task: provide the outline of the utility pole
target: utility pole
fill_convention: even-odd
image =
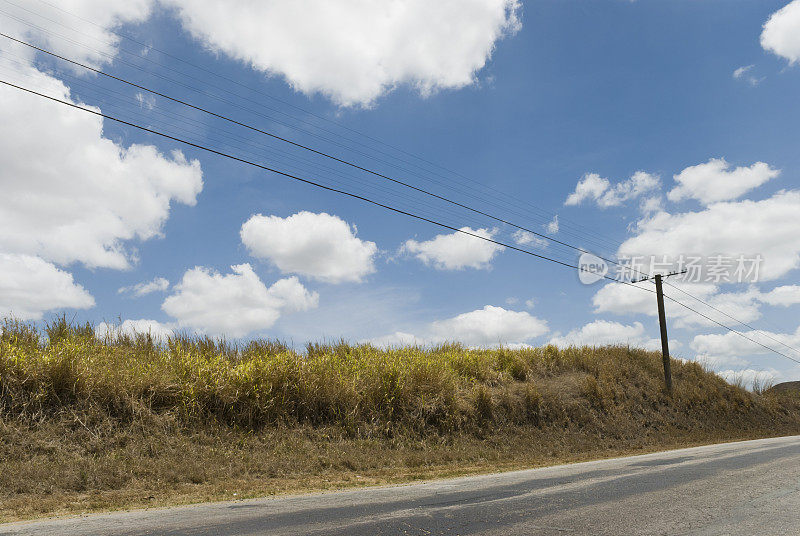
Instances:
[[[663,277],[667,277],[686,273],[687,269],[682,271],[665,274],[657,274],[651,277],[644,277],[632,283],[638,283],[650,279],[654,280],[656,288],[657,302],[662,351],[662,358],[664,373],[665,388],[668,394],[672,395],[671,363],[669,353],[667,328],[664,301],[662,282]]]
[[[656,289],[661,341],[662,351],[662,357],[666,390],[668,394],[672,394],[672,389],[671,366],[669,352],[666,319],[663,294],[662,281],[662,275],[657,273],[654,277]]]

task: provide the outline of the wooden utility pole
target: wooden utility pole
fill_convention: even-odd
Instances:
[[[647,276],[631,282],[635,283],[653,279],[656,287],[657,302],[662,350],[662,359],[664,372],[665,388],[667,393],[671,395],[672,391],[671,363],[669,353],[667,328],[664,301],[664,297],[662,283],[662,278],[671,276],[683,274],[688,271],[684,269],[683,271],[664,274],[656,274],[652,276]]]
[[[666,391],[671,395],[672,389],[671,366],[669,353],[667,329],[663,294],[662,283],[662,275],[657,273],[654,277],[656,289],[661,341],[663,366]]]

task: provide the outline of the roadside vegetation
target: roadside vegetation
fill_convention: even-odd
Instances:
[[[369,345],[310,344],[300,353],[279,342],[261,340],[239,345],[200,337],[179,336],[160,343],[145,335],[97,338],[91,326],[73,326],[61,318],[41,332],[27,324],[5,320],[0,337],[0,521],[50,514],[226,499],[526,467],[721,441],[800,433],[800,396],[782,392],[754,393],[728,383],[695,363],[673,360],[674,395],[664,394],[659,353],[621,346],[602,347],[471,350],[456,344],[427,348],[380,349]]]

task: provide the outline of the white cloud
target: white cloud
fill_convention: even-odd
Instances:
[[[721,377],[730,383],[741,386],[748,389],[752,389],[756,386],[772,385],[780,375],[780,372],[774,369],[763,370],[749,369],[741,369],[737,370],[733,369],[724,370],[716,373]]]
[[[800,62],[800,0],[795,0],[772,14],[764,25],[760,40],[761,45],[764,49],[784,58],[791,63]]]
[[[736,357],[771,354],[774,352],[763,346],[775,349],[790,356],[800,359],[796,353],[785,346],[796,347],[800,346],[800,328],[793,333],[778,333],[761,330],[739,331],[753,341],[731,332],[719,334],[701,334],[694,337],[690,347],[701,355]]]
[[[770,280],[783,276],[800,265],[800,221],[797,217],[800,206],[800,191],[781,191],[770,198],[759,201],[748,200],[714,203],[700,211],[672,214],[663,211],[639,221],[635,229],[637,235],[623,242],[617,254],[624,257],[659,255],[676,259],[683,255],[696,255],[711,256],[720,254],[733,257],[762,255],[763,260],[759,268],[759,280]]]
[[[153,110],[156,104],[156,98],[151,94],[144,94],[140,92],[135,95],[135,97],[137,102],[142,109]]]
[[[490,346],[507,343],[524,342],[544,334],[549,331],[546,321],[537,318],[524,311],[520,312],[507,310],[501,307],[487,305],[482,309],[460,314],[450,319],[433,322],[430,326],[430,332],[435,340],[444,340],[461,342],[470,346]]]
[[[129,319],[118,325],[111,324],[103,322],[95,327],[95,334],[99,338],[113,337],[123,335],[134,337],[139,334],[144,335],[148,334],[154,339],[158,341],[165,341],[174,335],[174,325],[170,323],[162,323],[154,320],[146,319],[131,320]]]
[[[558,215],[555,215],[553,219],[546,225],[546,229],[549,234],[554,234],[558,233],[559,229],[559,224]]]
[[[773,289],[770,292],[761,294],[759,298],[761,301],[770,305],[775,305],[788,306],[796,304],[800,304],[800,286],[796,285],[788,285],[784,286],[780,286]]]
[[[572,330],[565,335],[553,337],[549,342],[559,347],[576,346],[596,346],[622,344],[649,349],[660,348],[660,339],[652,339],[646,335],[644,326],[639,322],[635,322],[631,325],[627,325],[616,322],[603,320],[597,320],[583,326],[579,329]]]
[[[547,322],[522,311],[513,311],[498,307],[488,305],[480,309],[458,315],[448,319],[435,321],[423,327],[418,335],[405,332],[396,332],[390,335],[375,338],[367,341],[380,346],[399,346],[413,344],[427,345],[448,342],[457,342],[474,347],[510,346],[521,345],[548,332]]]
[[[289,313],[300,312],[318,307],[319,296],[317,292],[310,292],[302,285],[296,277],[291,277],[278,280],[267,290],[267,295],[271,298],[276,301],[282,313]]]
[[[524,305],[526,309],[532,309],[535,304],[534,298],[524,300]],[[520,299],[516,297],[511,297],[506,299],[506,304],[511,306],[519,303]]]
[[[531,246],[537,248],[544,248],[548,246],[548,241],[535,235],[535,234],[520,229],[513,233],[512,237],[517,245],[522,246]]]
[[[8,316],[21,320],[37,320],[42,318],[44,312],[56,309],[69,308],[87,309],[94,306],[94,299],[83,287],[75,283],[72,275],[37,257],[26,255],[0,253],[0,313],[0,317]]]
[[[202,175],[198,161],[189,162],[177,150],[168,159],[151,146],[133,145],[125,149],[103,135],[103,122],[101,118],[4,86],[0,90],[0,194],[0,251],[37,255],[47,260],[64,265],[78,261],[90,267],[128,268],[132,257],[125,249],[125,242],[134,239],[145,240],[159,236],[173,201],[193,206],[202,187]],[[29,66],[11,64],[7,56],[0,56],[0,64],[12,70],[5,78],[71,102],[68,88],[58,80]]]
[[[754,65],[750,64],[752,65],[743,66],[736,69],[734,71],[732,76],[736,79],[741,79],[747,73],[753,69]]]
[[[308,95],[322,93],[341,106],[370,106],[381,96],[404,84],[425,96],[444,89],[458,89],[475,83],[478,73],[486,64],[499,40],[520,30],[519,0],[396,0],[392,2],[365,2],[358,0],[331,2],[316,0],[241,2],[233,0],[160,0],[162,5],[172,8],[185,29],[211,51],[224,54],[262,72],[283,77],[293,88]],[[110,62],[117,51],[119,37],[108,31],[124,23],[136,23],[146,20],[156,2],[152,0],[74,0],[64,7],[78,18],[45,4],[37,5],[36,11],[44,16],[36,22],[48,31],[36,31],[0,13],[0,20],[8,32],[34,41],[66,56],[97,66]],[[75,43],[53,36],[65,33],[62,25],[75,28],[82,37]],[[7,8],[15,17],[30,18],[29,13],[8,4]],[[91,49],[81,45],[86,39],[92,43]]]
[[[241,337],[249,333],[271,327],[283,313],[306,310],[318,306],[318,294],[305,289],[296,277],[281,280],[267,288],[248,264],[231,266],[233,273],[223,275],[202,267],[197,267],[186,272],[181,281],[174,287],[176,292],[165,299],[161,308],[175,319],[180,327],[188,327],[212,335],[222,335],[230,337]]]
[[[759,78],[753,75],[752,72],[754,68],[754,65],[746,65],[738,68],[734,70],[733,74],[733,78],[739,80],[744,80],[752,86],[758,85],[764,78]]]
[[[410,85],[424,95],[443,89],[459,88],[472,84],[478,71],[484,67],[499,39],[518,30],[520,3],[516,0],[397,0],[390,2],[337,1],[315,0],[240,2],[229,0],[163,0],[164,4],[174,6],[185,29],[214,52],[221,52],[268,74],[283,76],[293,88],[306,94],[322,93],[341,106],[371,105],[377,98],[401,85]]]
[[[12,258],[16,268],[25,265],[28,271],[3,273],[9,277],[3,291],[12,293],[4,305],[18,315],[39,319],[44,311],[64,307],[92,307],[94,300],[84,289],[73,282],[72,276],[47,261],[63,265],[80,262],[90,267],[128,268],[136,256],[128,250],[130,240],[145,240],[160,236],[173,201],[193,205],[203,184],[199,162],[188,162],[179,151],[166,158],[151,146],[135,145],[125,148],[104,136],[102,119],[3,85],[0,91],[0,251],[7,264]],[[75,16],[43,3],[36,8],[43,31],[15,20],[13,16],[30,17],[19,8],[9,4],[0,19],[4,32],[44,46],[69,57],[98,67],[113,60],[119,39],[108,30],[124,23],[140,22],[148,18],[151,0],[109,2],[102,0],[75,0],[65,7]],[[0,63],[5,79],[73,103],[68,86],[34,66],[35,52],[29,48],[6,41]],[[94,43],[91,49],[48,32],[64,33],[60,24],[66,24]]]
[[[760,294],[754,287],[739,293],[720,293],[717,286],[709,284],[700,284],[684,283],[676,280],[671,283],[745,323],[758,319],[761,315],[759,299]],[[609,283],[599,289],[593,298],[596,313],[609,313],[622,315],[639,314],[655,317],[657,313],[656,297],[654,293],[648,292],[620,283]],[[680,328],[695,326],[716,326],[716,324],[666,298],[665,305],[668,319]],[[719,314],[697,302],[682,293],[667,286],[664,293],[713,318],[719,318]],[[728,320],[726,317],[719,320]]]
[[[356,237],[355,227],[335,216],[324,213],[317,214],[304,211],[287,217],[255,215],[242,225],[240,234],[242,241],[253,256],[269,260],[283,272],[300,274],[330,283],[357,282],[375,271],[374,262],[377,247],[374,242],[364,241]]]
[[[678,201],[688,198],[696,199],[705,204],[735,199],[755,188],[776,177],[780,174],[780,170],[774,169],[764,162],[757,162],[748,167],[738,167],[731,170],[728,162],[722,158],[712,158],[706,163],[688,167],[673,177],[678,185],[668,193],[668,198],[672,201]]]
[[[425,341],[419,339],[413,334],[398,331],[391,334],[370,339],[362,342],[367,342],[375,346],[382,347],[404,347],[422,345],[426,345]]]
[[[648,192],[655,190],[660,186],[659,176],[646,173],[642,171],[637,171],[628,179],[612,186],[609,180],[594,173],[586,173],[577,184],[574,192],[567,197],[564,205],[578,205],[587,200],[595,201],[599,207],[604,208],[619,206],[628,200],[637,198]]]
[[[137,297],[141,297],[154,292],[165,292],[169,287],[169,281],[162,277],[157,277],[150,281],[143,282],[130,286],[118,288],[118,294],[131,294]]]
[[[662,203],[662,198],[659,196],[653,196],[644,199],[640,204],[640,212],[645,215],[651,215],[662,210],[663,210]]]
[[[431,265],[440,270],[460,270],[465,268],[484,269],[490,269],[492,260],[496,254],[503,250],[503,246],[460,232],[450,234],[438,235],[431,240],[421,242],[411,239],[405,242],[399,252],[413,255],[426,264]],[[485,229],[473,229],[469,227],[462,227],[461,231],[489,239],[494,237],[496,231]]]
[[[728,367],[737,367],[741,368],[749,365],[749,361],[732,355],[710,354],[698,354],[692,359],[700,364],[705,368],[709,370],[719,370]]]
[[[72,0],[68,2],[60,2],[60,9],[45,2],[36,2],[34,10],[38,16],[32,17],[30,11],[23,10],[32,6],[17,7],[7,1],[0,16],[5,33],[33,42],[60,54],[95,67],[110,63],[116,53],[120,38],[110,31],[121,24],[142,22],[148,18],[154,0],[126,0],[122,1],[102,0]],[[23,23],[13,17],[34,21],[39,29]],[[86,74],[86,70],[75,67],[77,73]],[[65,26],[74,30],[74,32],[65,31]]]
[[[610,181],[602,177],[595,173],[586,173],[577,184],[574,192],[569,195],[565,201],[565,205],[577,205],[588,199],[597,200],[610,189]]]

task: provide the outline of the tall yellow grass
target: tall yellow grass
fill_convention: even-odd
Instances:
[[[301,353],[275,341],[255,341],[241,345],[206,338],[179,336],[159,344],[147,335],[97,338],[91,326],[73,326],[61,318],[41,332],[27,324],[6,320],[0,336],[0,410],[4,416],[33,421],[48,418],[66,410],[92,410],[125,422],[150,414],[169,413],[185,424],[208,422],[253,428],[277,424],[337,425],[355,431],[392,434],[400,430],[422,432],[480,431],[492,426],[519,425],[577,427],[611,430],[616,434],[636,433],[644,426],[713,427],[720,418],[733,425],[761,418],[784,422],[789,418],[784,408],[728,383],[694,363],[672,362],[676,390],[672,398],[663,392],[659,354],[621,346],[600,347],[469,350],[455,343],[432,348],[410,347],[384,350],[370,345],[311,344]]]

